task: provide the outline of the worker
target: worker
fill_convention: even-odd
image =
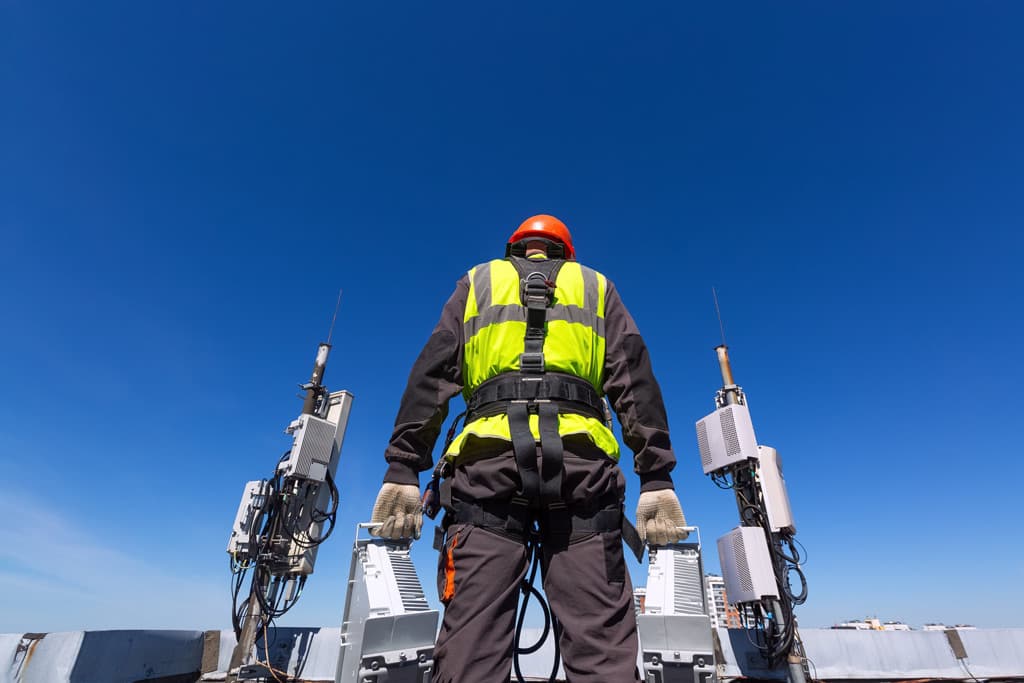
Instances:
[[[433,447],[448,413],[448,401],[461,391],[468,407],[463,430],[448,446],[438,469],[447,474],[440,492],[446,513],[439,544],[438,592],[446,608],[435,649],[434,683],[509,681],[518,593],[528,567],[528,538],[539,537],[544,591],[557,622],[564,669],[570,683],[636,681],[637,636],[632,590],[624,559],[623,538],[637,532],[623,517],[625,478],[617,464],[619,451],[604,396],[617,413],[641,483],[637,515],[639,538],[631,539],[639,555],[643,538],[657,546],[686,538],[685,521],[670,474],[675,464],[663,401],[643,339],[610,279],[578,263],[569,229],[554,216],[538,215],[523,222],[507,241],[505,257],[476,266],[458,281],[427,343],[412,368],[385,455],[388,467],[372,512],[373,534],[385,538],[419,538],[422,522],[419,472],[431,469]]]

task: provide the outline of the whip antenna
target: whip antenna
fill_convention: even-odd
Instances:
[[[332,336],[336,321],[339,308],[343,290],[339,287],[339,291],[329,331],[326,344],[330,345]]]
[[[726,340],[724,331],[724,327],[720,310],[717,294],[715,287],[712,287],[712,290],[716,313],[720,329],[722,344],[722,346],[726,346]]]

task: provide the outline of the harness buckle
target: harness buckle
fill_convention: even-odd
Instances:
[[[525,278],[521,279],[521,295],[525,304],[529,307],[537,307],[546,308],[551,306],[554,301],[554,297],[555,283],[547,278],[543,273],[535,271],[531,273]]]
[[[543,352],[525,352],[520,355],[520,371],[524,373],[540,374],[545,372],[545,364]]]
[[[552,400],[548,399],[514,399],[509,401],[510,404],[518,404],[525,405],[529,414],[538,415],[541,404],[545,404],[552,403]]]

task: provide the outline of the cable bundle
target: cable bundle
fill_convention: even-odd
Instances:
[[[259,606],[259,619],[255,625],[256,633],[265,636],[266,628],[292,608],[301,596],[307,577],[294,571],[307,551],[326,541],[334,530],[339,502],[339,492],[329,471],[324,482],[315,482],[293,477],[285,478],[276,470],[274,476],[262,482],[261,491],[262,504],[253,513],[249,530],[250,546],[244,557],[232,556],[230,562],[232,577],[232,626],[238,639],[253,597]],[[328,487],[330,504],[325,511],[316,507],[324,484]],[[252,575],[245,601],[238,603],[250,570]],[[282,455],[281,462],[289,456],[290,451]],[[265,651],[269,643],[264,642]]]
[[[736,466],[732,472],[732,482],[727,475],[716,474],[711,477],[720,488],[733,488],[740,510],[741,519],[744,526],[760,527],[764,531],[772,561],[773,570],[781,595],[775,607],[763,601],[752,605],[752,615],[741,611],[741,619],[747,628],[755,628],[757,635],[756,645],[762,655],[773,666],[782,662],[795,646],[803,658],[802,647],[796,633],[795,607],[805,602],[808,591],[807,582],[800,565],[804,561],[792,532],[786,531],[773,532],[760,488],[757,484],[757,470],[744,466]],[[795,574],[800,584],[799,592],[794,595],[791,577]],[[782,614],[775,614],[777,608]]]

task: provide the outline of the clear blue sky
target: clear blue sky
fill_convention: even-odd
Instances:
[[[279,3],[67,2],[0,0],[0,511],[0,631],[125,627],[222,627],[230,623],[226,540],[244,481],[268,475],[287,442],[282,430],[301,408],[295,394],[328,327],[338,287],[345,288],[327,383],[357,395],[340,468],[343,513],[302,602],[284,623],[339,625],[353,526],[367,518],[384,469],[382,455],[408,371],[456,280],[469,266],[502,253],[504,239],[533,212],[554,212],[573,228],[580,258],[615,281],[647,340],[667,403],[679,463],[674,475],[687,518],[704,530],[707,569],[718,569],[713,540],[737,524],[733,499],[702,476],[693,430],[720,383],[713,348],[720,338],[710,288],[718,288],[737,379],[747,390],[759,439],[782,454],[811,587],[800,623],[818,627],[857,617],[1024,627],[1018,489],[1024,474],[1021,444],[1024,172],[1024,7],[1012,2],[735,3],[723,5],[584,3],[329,3],[285,7]],[[413,555],[430,588],[435,554],[424,541]],[[639,484],[630,473],[630,510]]]

